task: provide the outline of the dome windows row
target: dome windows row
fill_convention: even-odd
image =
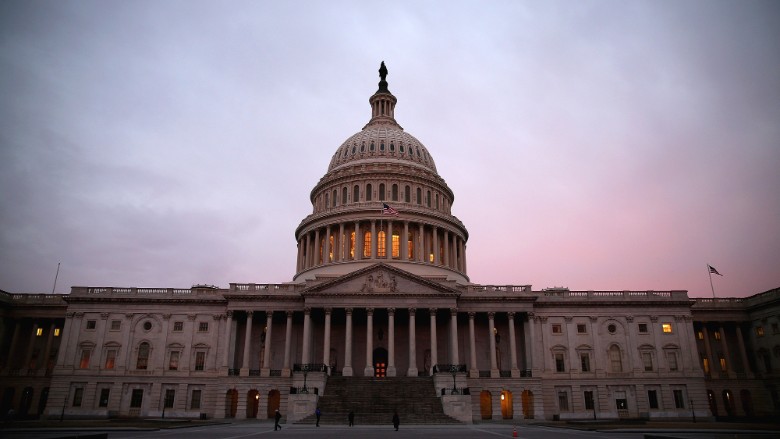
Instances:
[[[401,141],[396,148],[396,142],[390,141],[388,145],[385,141],[380,141],[378,147],[374,141],[370,141],[368,146],[365,141],[361,141],[359,145],[356,141],[350,145],[346,145],[341,148],[334,155],[332,163],[352,157],[367,154],[374,154],[378,151],[381,154],[389,154],[414,160],[420,161],[426,164],[433,165],[433,160],[422,146],[411,144],[406,145]]]
[[[315,199],[315,212],[319,212],[329,208],[333,208],[353,203],[380,201],[402,202],[409,204],[414,204],[441,211],[449,214],[449,200],[437,191],[418,186],[413,188],[409,183],[405,185],[378,183],[353,184],[351,192],[347,186],[325,190]]]

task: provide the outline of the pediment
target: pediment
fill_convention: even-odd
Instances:
[[[378,263],[351,273],[305,289],[301,295],[374,295],[378,294],[385,295],[424,296],[431,295],[440,296],[459,296],[459,292],[453,288],[383,263]]]

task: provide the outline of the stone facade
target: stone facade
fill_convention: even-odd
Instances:
[[[454,194],[438,174],[430,152],[395,121],[396,98],[389,91],[384,68],[377,92],[369,100],[372,112],[369,124],[338,147],[325,174],[309,195],[313,210],[295,230],[298,247],[294,280],[280,284],[231,284],[226,289],[203,285],[187,289],[74,287],[67,296],[0,294],[0,358],[4,358],[1,410],[53,417],[148,417],[267,418],[278,408],[292,421],[311,414],[319,396],[327,393],[328,376],[432,377],[446,414],[465,422],[493,419],[682,419],[718,416],[766,416],[778,413],[777,374],[780,349],[777,289],[745,299],[690,299],[685,291],[570,291],[566,289],[533,290],[530,285],[477,285],[469,282],[466,257],[467,229],[452,213]]]

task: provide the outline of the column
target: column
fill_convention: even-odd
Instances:
[[[723,325],[721,323],[718,330],[719,330],[721,341],[721,346],[723,350],[723,355],[725,359],[726,363],[726,369],[725,371],[731,378],[732,374],[732,368],[730,364],[731,359],[725,332]]]
[[[436,315],[437,308],[430,308],[430,334],[431,366],[430,374],[433,375],[434,368],[438,364],[437,349]]]
[[[233,318],[233,311],[228,309],[227,313],[227,319],[225,335],[225,352],[223,361],[222,366],[225,369],[229,369],[232,365],[229,360],[230,355],[231,342],[231,338]]]
[[[330,363],[331,361],[330,356],[331,320],[332,308],[325,308],[324,336],[323,353],[323,362],[326,368],[326,372],[330,375]]]
[[[314,259],[313,266],[317,266],[323,263],[324,257],[321,257],[321,251],[320,234],[320,230],[318,227],[315,231],[314,254]]]
[[[470,370],[469,375],[473,378],[479,378],[479,371],[477,367],[476,347],[475,340],[475,312],[468,312],[469,326],[469,333],[470,355]]]
[[[707,327],[706,322],[702,322],[702,328],[704,337],[705,351],[707,362],[709,366],[709,371],[705,371],[705,374],[713,375],[714,370],[714,366],[712,362],[712,353],[710,343],[709,332]]]
[[[338,237],[336,241],[337,251],[333,252],[339,262],[346,260],[345,254],[347,245],[345,243],[345,227],[344,223],[339,223],[339,233]]]
[[[373,377],[374,373],[372,357],[373,351],[373,308],[367,308],[366,311],[367,315],[366,334],[366,365],[364,369],[364,376],[369,377]]]
[[[433,226],[432,237],[432,252],[434,256],[433,264],[437,265],[441,264],[439,240],[438,239],[438,226]]]
[[[67,356],[67,349],[70,344],[69,341],[73,318],[73,312],[66,312],[63,328],[61,333],[61,337],[56,364],[57,367],[65,366],[67,364],[66,360]],[[15,342],[13,339],[16,338],[18,323],[17,321],[13,334],[11,348]],[[10,358],[12,358],[12,351],[9,351],[7,356],[8,362],[5,367],[10,367]]]
[[[461,240],[461,245],[462,265],[462,272],[465,273],[467,272],[467,268],[466,249],[465,242]]]
[[[49,327],[48,333],[43,356],[43,369],[48,371],[49,367],[49,358],[51,353],[51,349],[53,338],[53,334],[56,327],[56,322],[52,321]]]
[[[325,246],[323,258],[325,263],[331,263],[332,261],[330,257],[331,248],[330,243],[331,230],[331,226],[329,223],[326,227]]]
[[[743,368],[744,373],[749,377],[751,376],[751,370],[749,366],[746,350],[742,333],[741,327],[738,322],[736,325],[736,332],[738,344],[739,349],[742,362]]]
[[[251,342],[251,333],[253,322],[253,311],[246,311],[247,316],[246,321],[245,336],[243,350],[242,366],[240,372],[240,376],[248,376],[250,354]]]
[[[416,309],[410,307],[409,312],[409,368],[407,372],[407,376],[412,377],[418,377],[418,372],[416,360],[415,333],[415,315]]]
[[[445,229],[443,233],[444,247],[444,259],[443,263],[446,267],[450,267],[450,256],[449,231]]]
[[[511,374],[512,378],[520,376],[517,360],[515,328],[514,320],[515,316],[515,312],[508,312],[509,333],[510,339],[509,338],[510,347],[511,369]]]
[[[292,328],[292,323],[293,311],[286,311],[287,320],[286,321],[285,349],[284,354],[284,359],[282,375],[286,377],[290,377],[290,360],[291,350]]]
[[[419,228],[417,240],[416,251],[416,260],[420,262],[424,262],[424,252],[425,254],[424,247],[424,227],[423,223],[419,223]]]
[[[451,364],[458,364],[459,362],[458,342],[457,323],[457,308],[450,308],[451,318],[451,322],[450,326],[451,332]]]
[[[395,308],[388,308],[388,359],[387,376],[396,376],[395,355],[395,333],[394,318]]]
[[[305,306],[304,311],[303,337],[302,344],[302,356],[301,358],[302,364],[311,364],[310,357],[311,345],[310,341],[311,325],[311,316],[310,318],[311,308]]]
[[[25,376],[28,372],[27,371],[30,365],[33,349],[36,343],[37,339],[37,335],[36,335],[38,327],[39,327],[37,322],[33,324],[30,342],[24,357],[24,362],[21,367],[24,371]],[[94,350],[97,351],[97,346]]]
[[[312,256],[311,245],[311,239],[310,232],[306,232],[305,237],[305,242],[304,259],[303,268],[305,269],[311,267],[311,261],[313,260]]]
[[[345,359],[344,366],[342,372],[343,376],[353,376],[352,359],[352,316],[353,308],[346,308],[346,326],[345,330],[346,334],[345,339]]]
[[[302,239],[297,240],[297,264],[296,271],[301,271],[302,267],[302,262],[301,264],[302,258]]]
[[[495,335],[494,312],[488,312],[489,324],[489,331],[488,338],[489,336],[490,358],[490,366],[491,368],[490,373],[492,378],[497,378],[500,374],[498,370],[497,363],[496,354]]]
[[[376,259],[377,257],[377,243],[376,224],[375,220],[371,220],[371,259]]]
[[[393,254],[392,235],[392,220],[389,219],[387,220],[388,224],[388,231],[386,237],[386,259],[391,260],[392,260],[393,257],[392,252]]]
[[[274,311],[270,310],[266,312],[266,329],[264,351],[264,362],[263,367],[261,371],[261,376],[265,377],[270,376],[271,360],[272,329],[273,315]]]
[[[401,240],[401,260],[405,261],[409,259],[408,256],[408,240],[409,224],[408,220],[403,222],[404,225]]]
[[[354,225],[355,241],[354,239],[353,259],[355,260],[364,259],[363,248],[364,242],[364,238],[361,233],[360,229],[360,225],[359,221],[355,221]],[[346,241],[349,242],[349,240]]]

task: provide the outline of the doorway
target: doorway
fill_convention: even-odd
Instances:
[[[386,377],[387,364],[388,360],[388,351],[384,348],[381,347],[374,349],[373,354],[374,377],[378,378],[382,378]]]

